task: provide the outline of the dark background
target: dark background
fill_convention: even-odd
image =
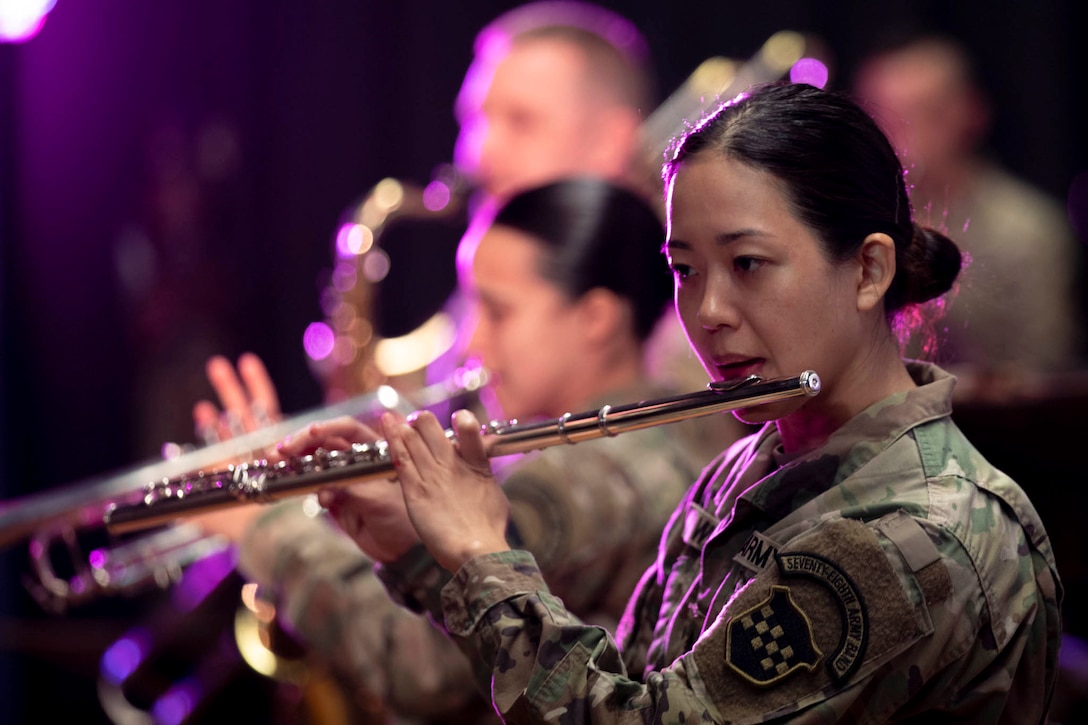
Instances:
[[[386,175],[424,183],[436,165],[449,160],[456,132],[451,105],[471,56],[473,34],[513,2],[199,0],[58,0],[40,35],[24,44],[0,46],[0,500],[22,497],[155,457],[163,441],[191,441],[190,405],[206,394],[202,364],[210,353],[258,352],[268,364],[287,413],[318,405],[321,393],[306,364],[300,339],[307,324],[322,317],[318,299],[331,263],[331,242],[339,214]],[[1075,0],[927,2],[704,2],[602,2],[630,17],[648,37],[662,98],[709,55],[749,58],[772,33],[788,28],[821,37],[834,57],[830,87],[845,87],[859,58],[900,31],[919,27],[955,36],[973,53],[997,111],[989,149],[1008,166],[1063,201],[1088,166],[1084,96],[1084,4]],[[98,717],[93,680],[101,648],[145,606],[139,600],[99,604],[58,619],[43,615],[24,592],[22,555],[8,550],[0,561],[0,721],[44,722],[78,713],[83,723]],[[1083,501],[1081,476],[1064,462],[1086,427],[1081,407],[1066,406],[1034,415],[978,416],[978,424],[1001,419],[992,454],[1014,473],[1037,457],[1049,460],[1048,478],[1029,491],[1047,517],[1061,564],[1070,563],[1072,591],[1079,591],[1078,539],[1071,533],[1070,502]],[[44,699],[27,693],[31,686],[62,687],[66,695]]]

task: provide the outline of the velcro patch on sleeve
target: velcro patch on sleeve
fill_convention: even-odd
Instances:
[[[884,517],[876,522],[876,526],[898,549],[905,563],[915,575],[928,605],[942,601],[952,593],[951,579],[935,545],[926,534],[919,522],[901,510]]]
[[[687,656],[693,659],[702,687],[718,709],[721,719],[731,722],[762,722],[767,716],[795,711],[819,702],[855,684],[932,631],[927,613],[916,611],[908,595],[912,584],[900,580],[875,532],[864,523],[839,518],[822,524],[783,546],[771,564],[733,598]]]

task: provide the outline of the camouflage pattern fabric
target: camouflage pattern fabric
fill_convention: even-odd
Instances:
[[[1028,499],[1014,482],[985,462],[949,418],[953,379],[935,366],[912,363],[909,369],[920,387],[877,403],[847,423],[818,450],[793,459],[781,452],[773,424],[732,447],[692,488],[668,524],[656,563],[646,572],[615,636],[579,620],[548,590],[530,553],[515,551],[478,557],[465,564],[442,591],[447,628],[471,648],[491,674],[494,706],[510,722],[636,722],[640,723],[879,722],[929,716],[943,722],[1043,723],[1056,675],[1061,591],[1047,535]]]
[[[440,587],[450,578],[420,546],[399,562],[378,569],[392,588],[388,593],[370,560],[323,517],[309,518],[294,501],[272,506],[249,531],[240,547],[240,569],[274,599],[283,623],[317,654],[335,665],[360,693],[376,693],[396,716],[471,723],[480,712],[493,718],[489,704],[480,696],[468,662],[451,640],[423,617],[399,607],[394,600],[441,623]],[[661,532],[672,512],[710,457],[693,453],[688,442],[697,439],[706,419],[644,430],[616,437],[552,448],[527,456],[496,459],[497,473],[511,501],[512,535],[518,544],[533,552],[558,593],[581,618],[614,628],[643,571],[653,562]],[[670,393],[657,387],[640,386],[636,389],[614,391],[589,407],[661,397]]]

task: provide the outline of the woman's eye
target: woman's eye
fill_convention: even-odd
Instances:
[[[693,270],[691,266],[674,262],[669,264],[669,267],[673,274],[676,280],[681,281],[685,280],[693,274]]]
[[[482,306],[481,313],[481,317],[491,324],[496,324],[500,323],[505,315],[505,311],[501,308],[495,305],[486,304]]]
[[[763,260],[754,257],[743,256],[735,258],[734,265],[736,269],[742,272],[747,273],[753,272],[763,264]]]

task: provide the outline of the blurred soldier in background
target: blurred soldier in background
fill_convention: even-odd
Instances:
[[[961,378],[960,395],[1005,395],[1009,387],[986,390],[994,381],[1070,369],[1081,363],[1083,337],[1076,288],[1081,252],[1061,205],[1024,181],[1013,176],[981,151],[992,112],[976,79],[970,58],[958,44],[941,37],[919,37],[871,56],[859,66],[854,85],[855,94],[887,132],[904,160],[912,202],[920,220],[957,236],[970,260],[962,279],[948,306],[946,339],[938,340],[939,362],[951,366]]]

